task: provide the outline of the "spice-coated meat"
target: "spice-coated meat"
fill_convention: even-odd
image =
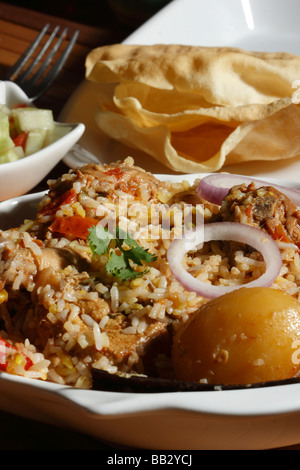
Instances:
[[[223,221],[232,221],[241,223],[264,229],[270,233],[274,239],[286,242],[300,243],[300,213],[295,205],[291,202],[289,198],[279,191],[271,186],[267,186],[256,188],[253,182],[249,186],[245,184],[231,188],[224,200],[220,210],[220,214]]]
[[[82,187],[94,192],[95,196],[100,195],[107,197],[113,198],[116,191],[121,191],[132,195],[143,200],[145,196],[147,201],[152,201],[156,200],[159,189],[165,184],[159,181],[156,177],[142,169],[125,162],[124,163],[105,165],[90,164],[74,170],[70,172],[68,176],[64,176],[56,181],[54,185],[50,188],[49,197],[54,200],[71,188],[75,179]]]

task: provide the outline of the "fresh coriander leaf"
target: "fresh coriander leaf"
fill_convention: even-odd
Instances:
[[[144,249],[143,247],[138,245],[138,246],[126,251],[128,257],[134,262],[139,265],[142,265],[142,261],[149,263],[156,260],[158,256],[152,255],[154,254],[149,253],[148,249]]]
[[[106,269],[109,274],[111,274],[115,275],[121,270],[127,267],[127,263],[126,258],[123,254],[119,255],[116,254],[115,251],[111,250],[110,252],[108,261],[106,265]]]
[[[109,245],[112,239],[113,239],[113,235],[109,232],[107,228],[100,225],[96,226],[93,226],[90,230],[89,228],[89,233],[88,242],[93,254],[100,255],[101,255],[105,254],[108,250]]]
[[[123,281],[135,279],[142,276],[145,271],[141,272],[137,272],[130,266],[129,262],[123,252],[119,256],[113,251],[111,251],[108,261],[106,265],[106,269],[107,273],[113,275],[117,277]]]
[[[130,247],[136,247],[140,246],[137,241],[132,238],[129,234],[130,233],[126,232],[118,226],[116,228],[116,236],[118,243],[119,246],[122,246],[124,243]]]
[[[109,259],[106,265],[106,269],[107,273],[115,276],[124,281],[142,276],[149,269],[147,268],[142,272],[138,272],[134,270],[130,263],[130,261],[142,267],[143,262],[149,263],[157,259],[157,256],[151,254],[144,248],[126,232],[117,226],[116,229],[116,239],[106,227],[100,225],[92,227],[89,231],[89,236],[88,241],[93,254],[100,255],[104,254],[108,251],[111,240],[114,239],[116,244],[120,251],[120,256],[113,250],[110,251]]]
[[[117,243],[119,247],[126,255],[129,258],[138,265],[142,265],[142,261],[149,263],[156,260],[157,256],[153,255],[148,252],[148,249],[144,249],[138,242],[131,237],[128,233],[117,227],[116,236],[117,234],[118,239]],[[121,248],[124,243],[132,249],[125,249]],[[120,242],[120,238],[122,239],[123,244]]]

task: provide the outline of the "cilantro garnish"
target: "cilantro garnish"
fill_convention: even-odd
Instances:
[[[108,252],[109,254],[109,258],[106,266],[106,270],[108,274],[115,276],[124,281],[140,277],[150,269],[147,268],[141,272],[136,271],[132,265],[134,263],[139,266],[143,266],[143,263],[149,263],[156,260],[158,256],[149,253],[148,249],[145,249],[126,232],[117,226],[116,229],[116,237],[114,238],[113,234],[105,227],[100,225],[89,228],[89,234],[88,241],[93,254],[98,255],[102,255]],[[114,241],[114,248],[111,247],[111,242]],[[119,249],[119,253],[115,252],[115,248]]]
[[[106,253],[109,247],[110,243],[113,238],[113,235],[109,232],[107,228],[103,227],[100,225],[96,226],[98,227],[94,226],[89,229],[89,233],[88,240],[90,248],[92,251],[92,253],[98,255],[102,255]]]

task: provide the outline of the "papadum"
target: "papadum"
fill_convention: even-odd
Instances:
[[[293,54],[281,52],[275,53],[251,52],[235,48],[202,47],[178,45],[159,45],[147,46],[117,44],[94,49],[86,58],[86,78],[99,84],[99,97],[95,114],[96,123],[107,135],[133,148],[142,150],[173,170],[186,173],[218,171],[227,165],[257,160],[269,161],[292,158],[300,154],[300,140],[298,131],[300,124],[300,107],[293,99],[293,83],[300,78],[300,57]]]

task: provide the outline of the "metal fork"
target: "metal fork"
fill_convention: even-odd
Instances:
[[[67,59],[76,41],[80,30],[76,30],[65,49],[61,53],[52,66],[52,62],[62,43],[67,36],[68,28],[64,28],[60,35],[58,36],[56,41],[54,41],[61,27],[57,25],[43,45],[43,39],[51,24],[46,24],[36,38],[25,51],[15,64],[6,74],[5,80],[12,81],[19,85],[29,98],[33,101],[40,97],[51,85],[61,70]],[[34,57],[33,55],[36,50],[37,53]],[[32,57],[32,63],[29,62]],[[49,53],[44,57],[47,52]]]

